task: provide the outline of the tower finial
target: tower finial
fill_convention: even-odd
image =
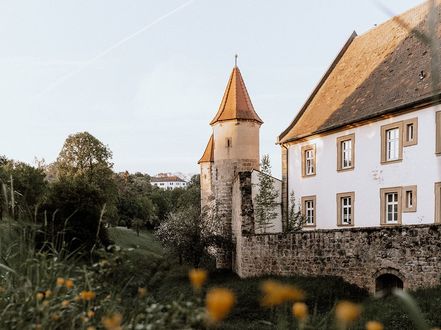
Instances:
[[[237,67],[238,54],[235,54],[235,67]]]

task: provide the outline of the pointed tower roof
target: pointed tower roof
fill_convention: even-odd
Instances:
[[[198,164],[202,163],[203,162],[213,162],[214,160],[214,138],[212,134],[211,136],[205,150],[203,155],[199,161],[198,160]]]
[[[210,123],[210,126],[220,121],[232,120],[236,119],[257,121],[258,123],[262,124],[263,122],[254,110],[254,109],[247,91],[246,87],[239,69],[236,65],[233,69],[217,114]]]

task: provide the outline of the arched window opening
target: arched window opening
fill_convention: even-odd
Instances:
[[[403,286],[403,282],[398,276],[391,274],[387,273],[381,275],[376,278],[376,293],[380,292],[386,295],[387,295],[391,294],[394,289],[403,289],[404,285]]]

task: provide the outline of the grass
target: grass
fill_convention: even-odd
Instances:
[[[232,290],[236,298],[236,304],[229,317],[217,328],[226,330],[241,329],[297,329],[288,304],[267,310],[260,306],[260,284],[269,277],[242,279],[230,271],[211,270],[207,283],[198,295],[193,292],[187,276],[189,267],[178,264],[176,260],[168,255],[150,232],[141,232],[139,236],[134,231],[119,227],[110,229],[110,236],[121,249],[111,253],[98,249],[92,265],[86,261],[66,259],[60,255],[36,252],[27,239],[32,233],[32,226],[13,221],[0,222],[0,264],[13,270],[0,267],[0,329],[86,329],[90,326],[96,329],[103,329],[102,319],[114,315],[122,315],[123,329],[204,329],[204,317],[203,300],[207,290],[214,287],[224,287]],[[387,329],[416,329],[402,302],[396,297],[377,299],[368,296],[366,292],[335,277],[294,277],[271,277],[275,280],[297,286],[307,292],[306,300],[310,313],[309,329],[334,329],[334,308],[337,301],[348,300],[361,304],[364,310],[360,320],[350,329],[365,329],[364,324],[369,320],[380,320]],[[441,287],[413,292],[422,311],[418,314],[424,317],[432,327],[441,324],[441,317],[437,311],[441,302]],[[59,277],[66,279],[71,278],[76,285],[71,288],[55,285]],[[93,292],[94,298],[90,300],[81,299],[82,292]],[[147,297],[139,297],[139,288],[147,288]],[[68,300],[68,307],[61,307],[64,300]],[[94,317],[86,316],[93,311]]]
[[[367,292],[345,282],[337,277],[323,277],[271,277],[281,282],[288,282],[302,288],[307,294],[306,302],[310,309],[311,314],[311,322],[315,329],[332,329],[334,322],[333,317],[330,313],[338,300],[349,300],[363,304],[363,313],[359,322],[352,329],[364,329],[364,324],[370,320],[379,320],[384,324],[386,329],[416,329],[398,298],[393,296],[379,299],[369,296]],[[187,276],[189,267],[177,265],[176,261],[165,255],[160,245],[150,232],[142,232],[138,238],[135,232],[124,228],[112,228],[111,236],[117,244],[129,248],[135,248],[131,252],[135,258],[152,258],[159,263],[146,284],[150,292],[157,301],[165,303],[179,298],[184,299],[191,299],[194,295]],[[232,289],[236,295],[237,303],[231,315],[223,324],[221,329],[260,329],[264,330],[277,328],[277,324],[287,311],[262,309],[259,303],[260,290],[259,285],[269,277],[242,279],[232,272],[211,270],[206,288],[221,286]],[[439,326],[441,322],[441,315],[435,312],[441,304],[441,287],[417,291],[412,293],[421,308],[423,314],[432,326]]]

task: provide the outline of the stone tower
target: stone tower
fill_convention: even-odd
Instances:
[[[219,227],[223,235],[231,238],[232,232],[231,224],[232,212],[232,188],[233,180],[239,172],[258,170],[260,161],[259,150],[259,130],[263,122],[255,112],[240,71],[236,64],[232,71],[221,103],[218,112],[210,123],[213,133],[207,146],[203,156],[199,162],[201,169],[201,203],[202,207],[215,205],[217,213],[217,219],[222,222]],[[231,268],[231,252],[216,250],[217,268]]]

